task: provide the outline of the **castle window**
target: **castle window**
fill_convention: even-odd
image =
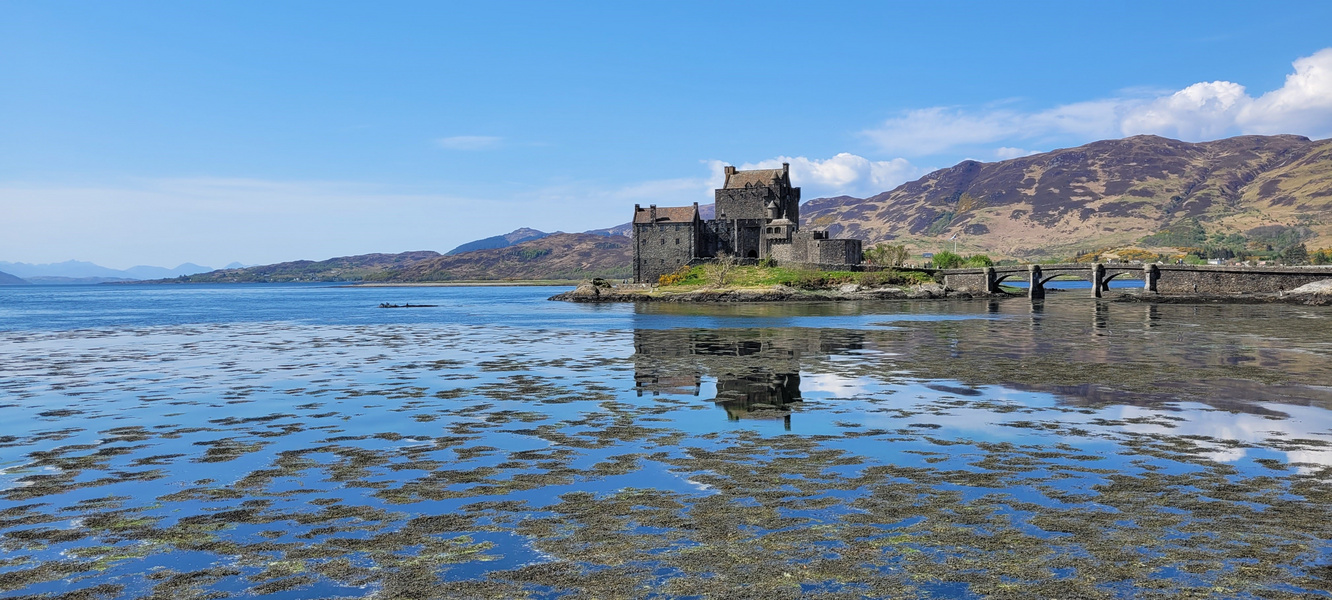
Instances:
[[[666,243],[666,242],[665,238],[662,238],[661,241],[661,245],[665,245]]]
[[[676,237],[678,238],[675,238],[675,244],[678,245],[680,244],[680,238]]]

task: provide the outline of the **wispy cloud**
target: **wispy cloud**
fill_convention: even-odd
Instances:
[[[882,151],[908,157],[933,155],[949,151],[971,151],[991,144],[1003,144],[995,155],[1012,154],[1013,142],[1064,143],[1148,133],[1192,141],[1208,140],[1231,135],[1292,133],[1317,138],[1332,136],[1332,47],[1293,61],[1294,72],[1288,75],[1283,86],[1254,98],[1242,84],[1226,81],[1199,82],[1173,92],[1126,91],[1115,97],[1072,103],[1035,111],[1023,111],[996,105],[977,108],[943,106],[910,110],[860,133]]]
[[[435,139],[435,143],[442,148],[453,150],[486,150],[498,148],[504,143],[504,138],[497,136],[467,135],[454,136]]]

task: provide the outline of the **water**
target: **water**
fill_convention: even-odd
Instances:
[[[1046,300],[728,305],[586,305],[546,302],[559,288],[356,288],[271,286],[69,286],[0,288],[0,591],[15,595],[348,597],[821,595],[918,597],[1211,595],[1219,597],[1326,596],[1332,581],[1332,344],[1326,307],[1149,305],[1092,301],[1082,290],[1055,292]],[[437,304],[437,308],[377,309],[379,302]]]

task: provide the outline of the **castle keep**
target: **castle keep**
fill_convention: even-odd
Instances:
[[[861,263],[862,253],[861,241],[853,239],[830,239],[824,231],[801,231],[799,227],[800,188],[791,186],[788,163],[780,169],[741,171],[732,166],[725,167],[725,181],[722,188],[715,190],[715,219],[704,220],[700,217],[698,203],[688,207],[635,206],[633,224],[635,281],[650,283],[698,259],[714,258],[722,254],[749,259],[773,259],[780,264],[803,263],[853,265]]]

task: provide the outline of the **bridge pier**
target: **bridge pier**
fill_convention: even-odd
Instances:
[[[1144,267],[1144,292],[1157,293],[1157,283],[1160,278],[1160,270],[1157,264],[1146,264]]]
[[[1030,276],[1029,295],[1029,299],[1034,300],[1045,299],[1045,292],[1042,280],[1042,271],[1040,266],[1036,264],[1029,265]]]
[[[996,274],[994,268],[989,266],[983,268],[983,276],[985,284],[986,293],[992,294],[1000,292],[999,287],[996,281]]]
[[[1101,298],[1103,290],[1108,287],[1105,281],[1105,269],[1104,265],[1100,263],[1096,263],[1092,269],[1091,283],[1092,285],[1092,294],[1094,298]]]

